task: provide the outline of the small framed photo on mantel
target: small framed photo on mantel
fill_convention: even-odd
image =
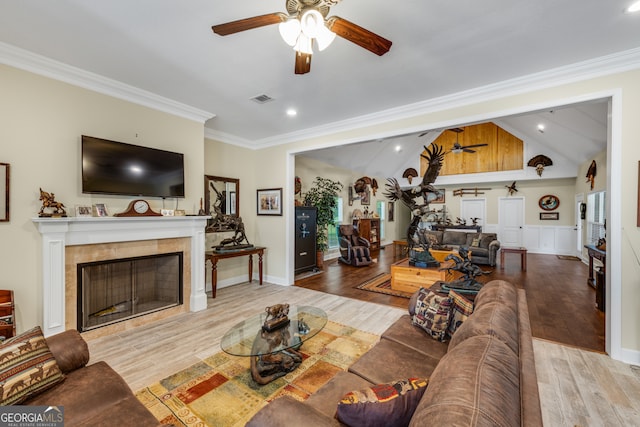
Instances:
[[[282,188],[276,188],[274,189],[261,189],[257,190],[257,215],[269,215],[282,216]]]
[[[94,210],[95,216],[100,217],[107,217],[108,215],[106,206],[102,203],[98,203],[93,206]]]

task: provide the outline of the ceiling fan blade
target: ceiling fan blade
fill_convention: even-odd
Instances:
[[[333,16],[327,20],[326,26],[337,35],[350,41],[380,56],[384,55],[390,49],[392,42],[351,22],[337,16]]]
[[[467,148],[463,148],[462,151],[469,153],[474,153],[477,151],[473,150]]]
[[[479,144],[464,146],[464,148],[472,148],[486,146],[489,144],[484,143],[486,144]]]
[[[311,58],[312,55],[298,52],[296,52],[295,67],[295,74],[305,74],[310,72]]]
[[[219,35],[224,36],[260,27],[279,23],[285,21],[288,17],[283,13],[278,12],[278,13],[267,14],[239,20],[217,25],[212,26],[213,32]]]

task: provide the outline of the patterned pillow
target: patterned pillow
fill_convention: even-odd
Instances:
[[[452,312],[447,331],[450,336],[454,334],[456,330],[473,312],[474,307],[473,303],[454,290],[450,290],[449,297],[451,298],[452,304],[451,312]]]
[[[0,345],[0,405],[13,405],[18,404],[64,380],[64,376],[60,370],[54,357],[47,345],[45,339],[39,326],[34,328],[6,341]]]
[[[440,341],[445,341],[447,336],[447,330],[451,313],[451,308],[452,304],[451,299],[447,296],[441,296],[427,289],[421,288],[418,292],[415,309],[415,313],[412,318],[413,324],[422,328],[434,338]]]
[[[366,389],[350,392],[343,396],[337,407],[336,418],[342,423],[348,426],[391,427],[397,426],[399,427],[408,425],[426,389],[428,383],[427,379],[410,378],[405,380],[401,380],[386,384],[376,385]]]

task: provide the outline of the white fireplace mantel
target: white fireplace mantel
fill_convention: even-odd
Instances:
[[[46,337],[65,331],[65,246],[135,241],[186,237],[191,239],[191,280],[190,311],[199,311],[207,308],[207,297],[205,291],[205,227],[208,216],[176,216],[172,217],[108,217],[32,218],[42,236],[43,331]]]

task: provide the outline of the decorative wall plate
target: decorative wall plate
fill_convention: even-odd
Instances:
[[[547,211],[551,211],[557,209],[560,203],[559,198],[553,195],[544,195],[546,196],[542,196],[539,200],[539,204],[540,208]]]

